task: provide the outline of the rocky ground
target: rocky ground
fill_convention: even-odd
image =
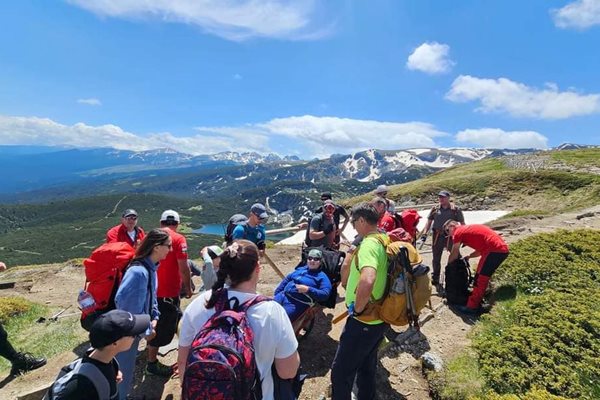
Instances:
[[[468,334],[475,320],[457,315],[445,306],[435,292],[432,298],[432,310],[425,309],[422,316],[426,320],[420,331],[401,344],[397,344],[394,340],[399,333],[402,339],[406,327],[394,329],[389,335],[390,343],[381,352],[378,382],[380,399],[430,399],[428,382],[423,378],[420,358],[427,351],[447,361],[469,344]],[[75,310],[75,300],[77,289],[83,285],[84,277],[80,265],[61,264],[45,266],[22,267],[8,271],[3,280],[9,277],[17,281],[15,288],[1,291],[1,296],[20,295],[30,300],[48,305],[55,309],[71,308],[65,314]],[[299,351],[301,355],[303,368],[308,375],[301,398],[309,400],[327,398],[331,363],[344,322],[332,325],[331,320],[345,310],[341,300],[334,310],[324,309],[317,317],[314,331],[300,343]],[[585,210],[567,213],[542,219],[526,218],[498,221],[492,224],[510,243],[535,233],[552,231],[558,228],[567,229],[587,228],[600,229],[600,205]],[[60,354],[50,359],[47,366],[23,376],[0,384],[0,399],[15,399],[52,381],[61,367],[79,355],[86,345],[79,345],[74,351]],[[143,351],[138,359],[138,375],[134,392],[135,397],[141,399],[179,399],[179,381],[144,376],[141,372],[146,361]],[[279,246],[267,252],[284,273],[291,272],[298,262],[300,253],[299,246]],[[267,264],[263,270],[259,290],[263,293],[271,295],[280,278]],[[161,360],[166,363],[174,363],[176,354],[172,351]],[[429,264],[432,257],[425,246],[423,254],[424,261]],[[85,332],[81,330],[82,343],[85,342]]]

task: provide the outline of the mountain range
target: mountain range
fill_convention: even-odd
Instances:
[[[209,155],[194,156],[168,149],[137,152],[104,148],[82,149],[61,149],[39,146],[0,146],[0,168],[5,171],[0,189],[0,201],[7,203],[30,203],[118,193],[154,193],[186,198],[197,198],[235,209],[245,204],[257,201],[267,202],[273,213],[284,213],[292,216],[295,221],[313,209],[320,192],[331,191],[336,198],[351,196],[369,191],[380,184],[396,184],[411,181],[458,164],[492,157],[533,152],[533,149],[503,150],[453,148],[441,149],[428,148],[399,150],[367,150],[351,154],[335,154],[326,159],[302,160],[295,156],[263,155],[252,152],[225,152]],[[217,215],[214,222],[221,222],[223,215]],[[567,149],[576,145],[562,145]]]

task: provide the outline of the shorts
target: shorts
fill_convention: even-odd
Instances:
[[[156,330],[156,337],[147,343],[149,345],[155,347],[159,347],[167,345],[172,341],[177,330],[179,321],[182,315],[180,307],[180,301],[179,297],[165,298],[159,298],[157,299],[158,305],[158,309],[160,313],[160,317],[157,323]]]

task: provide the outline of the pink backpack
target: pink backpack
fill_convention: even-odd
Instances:
[[[202,399],[219,400],[257,400],[262,399],[261,381],[256,363],[253,341],[254,335],[247,318],[247,310],[252,306],[272,299],[259,295],[240,305],[236,298],[228,299],[227,289],[222,289],[215,306],[215,313],[205,324],[193,340],[186,364],[182,388],[182,400],[198,400]],[[230,307],[230,301],[235,301],[234,307]]]

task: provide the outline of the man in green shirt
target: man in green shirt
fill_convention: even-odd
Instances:
[[[366,322],[365,311],[369,302],[381,299],[385,290],[387,271],[387,259],[385,248],[378,239],[379,234],[377,227],[379,216],[376,209],[370,203],[361,203],[353,208],[351,214],[351,222],[357,232],[364,239],[354,253],[352,260],[342,272],[342,283],[346,288],[346,304],[348,308],[349,316],[339,341],[338,348],[332,366],[331,380],[332,381],[332,400],[350,400],[353,384],[356,377],[359,400],[375,399],[376,390],[377,349],[388,326],[383,321],[370,319]]]

